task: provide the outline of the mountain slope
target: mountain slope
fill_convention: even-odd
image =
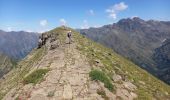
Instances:
[[[0,52],[1,52],[6,55],[7,55],[11,58],[14,59],[19,60],[25,57],[31,50],[37,46],[38,38],[39,35],[36,33],[32,33],[21,31],[17,32],[11,31],[12,32],[7,32],[0,30]]]
[[[151,20],[147,21],[145,21],[137,17],[132,18],[134,19],[126,18],[128,19],[123,19],[118,22],[111,25],[106,25],[102,27],[98,28],[93,28],[80,30],[80,32],[89,38],[106,46],[113,49],[116,52],[129,59],[144,69],[156,76],[163,70],[159,69],[157,64],[152,58],[155,49],[159,47],[165,39],[170,37],[170,31],[169,26],[170,28],[170,22],[158,21]],[[163,80],[167,83],[168,83],[169,80]],[[162,80],[164,78],[158,77]]]
[[[47,34],[51,37],[47,39],[46,45],[38,49],[34,50],[24,59],[19,63],[17,68],[13,70],[5,76],[5,79],[1,81],[0,86],[0,95],[3,100],[26,99],[33,100],[37,100],[60,99],[58,100],[67,99],[86,99],[90,100],[107,99],[113,100],[116,99],[130,100],[135,99],[147,100],[156,99],[163,99],[165,100],[170,98],[170,87],[155,78],[131,62],[117,54],[112,51],[112,50],[105,47],[92,41],[81,35],[77,31],[72,30],[73,33],[72,44],[68,44],[67,35],[69,28],[60,27],[43,34]]]
[[[170,39],[166,39],[159,48],[155,49],[155,51],[153,55],[153,58],[156,63],[157,63],[159,70],[161,70],[161,72],[157,75],[160,77],[165,81],[169,80],[168,81],[169,84],[170,82]]]
[[[0,54],[0,78],[5,74],[8,72],[15,66],[14,61],[13,61],[7,56],[1,53]]]

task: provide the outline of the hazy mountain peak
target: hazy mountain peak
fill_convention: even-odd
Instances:
[[[139,17],[133,17],[132,20],[135,21],[143,22],[144,20]]]
[[[134,17],[132,18],[127,18],[119,20],[118,23],[125,23],[130,22],[128,23],[133,22],[146,22],[144,20],[138,17]]]
[[[118,25],[125,28],[129,27],[130,28],[136,28],[142,26],[140,25],[145,25],[145,27],[147,23],[145,22],[147,21],[143,21],[145,20],[138,18],[140,17],[133,17],[135,18],[130,18],[122,19],[119,21],[118,21],[117,25]]]
[[[39,34],[30,32],[20,31],[19,32],[13,31],[10,32],[0,31],[0,52],[2,52],[10,57],[14,59],[21,59],[27,55],[31,50],[37,46],[37,43]]]

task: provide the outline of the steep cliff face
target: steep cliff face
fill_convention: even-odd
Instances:
[[[39,34],[37,33],[32,33],[21,31],[17,32],[11,31],[13,32],[7,32],[0,30],[0,52],[1,52],[6,55],[7,55],[11,58],[14,59],[19,60],[25,57],[31,50],[37,46],[38,38]]]
[[[85,99],[89,100],[108,99],[112,100],[119,99],[128,100],[139,99],[143,100],[154,99],[165,99],[165,100],[170,98],[170,87],[158,80],[154,77],[143,70],[131,62],[107,48],[88,39],[77,32],[71,29],[66,27],[60,27],[42,34],[47,34],[48,38],[45,44],[38,49],[33,50],[25,59],[18,63],[17,67],[7,74],[4,78],[0,83],[0,97],[4,100],[29,99],[27,100],[41,100],[39,99],[48,100],[55,99],[60,100]],[[72,30],[72,40],[71,44],[68,43],[67,32]]]
[[[129,18],[120,20],[120,21],[111,25],[106,25],[102,27],[98,28],[92,28],[88,29],[80,30],[80,32],[89,38],[106,46],[113,49],[116,52],[129,59],[142,68],[146,70],[154,75],[158,75],[156,74],[162,71],[157,66],[156,62],[152,59],[153,54],[155,49],[159,47],[166,38],[170,37],[170,22],[158,21],[151,20],[147,21],[141,19],[137,17],[136,17],[132,19]],[[163,80],[168,83],[169,80]],[[164,79],[160,77],[158,77],[161,79]]]

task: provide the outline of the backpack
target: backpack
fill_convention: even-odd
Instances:
[[[71,32],[67,33],[67,35],[70,39],[71,35]]]

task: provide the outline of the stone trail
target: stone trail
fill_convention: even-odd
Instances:
[[[106,96],[111,100],[116,100],[117,96],[121,97],[125,100],[131,100],[137,95],[132,92],[131,95],[134,95],[129,97],[128,97],[130,94],[126,89],[118,88],[116,94],[113,93],[106,89],[102,83],[98,82],[91,81],[89,77],[89,73],[91,69],[91,67],[88,62],[87,58],[83,55],[76,48],[76,42],[72,42],[74,43],[61,45],[55,49],[51,50],[47,50],[47,54],[41,59],[40,63],[37,64],[32,71],[38,69],[46,68],[50,68],[51,70],[45,75],[44,80],[40,83],[36,84],[35,86],[31,84],[27,84],[27,85],[19,87],[19,91],[17,88],[12,89],[4,98],[4,100],[15,100],[17,97],[22,100],[73,100],[105,100],[96,92],[100,89],[104,90],[106,92]],[[132,85],[132,89],[133,89],[136,88],[133,84],[128,83],[125,83],[125,87],[130,88],[128,84]],[[50,48],[50,42],[47,42],[46,46],[48,47],[46,48]],[[115,80],[122,80],[120,76],[119,78]],[[119,84],[118,87],[120,86]]]

